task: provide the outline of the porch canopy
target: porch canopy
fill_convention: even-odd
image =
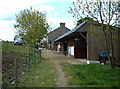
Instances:
[[[87,21],[85,21],[72,30],[60,36],[60,37],[58,37],[54,42],[57,42],[63,40],[69,39],[69,37],[73,36],[72,37],[76,37],[77,36],[77,33],[86,33],[87,32],[87,27],[86,26],[84,26],[87,23]],[[82,28],[83,27],[83,28]],[[79,34],[80,35],[80,34]],[[82,35],[82,34],[81,35]]]

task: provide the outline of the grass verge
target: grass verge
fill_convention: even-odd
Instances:
[[[56,74],[55,65],[54,67],[53,63],[50,62],[49,59],[43,58],[41,59],[41,63],[39,63],[36,67],[35,69],[30,72],[26,74],[25,79],[25,80],[22,85],[19,86],[21,87],[55,87],[56,86],[55,81]]]
[[[26,57],[28,57],[29,48],[23,45],[19,46],[18,45],[14,45],[13,43],[2,42],[2,50],[3,58],[4,60],[4,56],[9,56],[9,57],[13,55],[15,55],[12,57],[16,58],[20,58],[18,59],[22,58],[20,59],[26,59]],[[12,58],[12,59],[13,59],[14,58]]]
[[[68,79],[68,86],[84,87],[118,87],[118,70],[117,68],[113,69],[111,69],[109,65],[99,65],[95,64],[83,65],[74,65],[62,62],[61,64],[63,68],[63,71],[65,71],[66,76]]]
[[[29,58],[30,64],[29,69],[30,67],[30,71],[31,70],[35,68],[33,61],[33,55],[30,55],[30,58],[29,55],[29,47],[28,47],[24,45],[14,45],[13,43],[3,42],[2,43],[1,47],[2,45],[2,76],[0,76],[1,79],[2,77],[2,84],[4,87],[9,86],[14,86],[15,84],[15,78],[14,78],[16,75],[16,69],[15,71],[16,67],[16,59],[17,61],[17,65],[18,75],[17,75],[19,79],[18,81],[20,81],[17,83],[22,83],[22,82],[24,78],[24,76],[28,70],[28,58]],[[40,56],[39,51],[38,53],[36,48],[35,53],[35,62],[36,66],[37,64],[40,60]]]

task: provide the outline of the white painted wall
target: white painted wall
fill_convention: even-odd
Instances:
[[[71,48],[72,47],[68,46],[68,54],[71,55]]]
[[[57,50],[58,52],[60,48],[60,44],[58,44]]]
[[[74,55],[74,46],[71,46],[71,55],[75,56]]]
[[[69,55],[73,55],[74,57],[74,46],[68,46],[68,53]]]

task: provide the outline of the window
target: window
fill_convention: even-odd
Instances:
[[[80,39],[79,38],[75,38],[75,41],[79,41]]]

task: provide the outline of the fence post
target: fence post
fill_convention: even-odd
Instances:
[[[15,87],[18,87],[18,61],[19,60],[15,59]]]
[[[37,65],[39,63],[39,59],[38,54],[39,50],[37,48]]]
[[[29,50],[28,61],[28,72],[30,72],[30,48],[29,46]]]
[[[40,59],[41,57],[41,48],[40,50]]]
[[[28,72],[30,72],[30,56],[29,54],[28,61]]]
[[[41,48],[40,50],[40,63],[41,61]]]

